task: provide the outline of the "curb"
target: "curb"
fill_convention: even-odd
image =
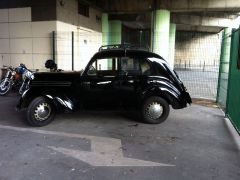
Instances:
[[[236,130],[229,119],[225,117],[225,119],[224,117],[225,123],[230,133],[234,140],[235,144],[236,144],[239,151],[240,151],[240,137]]]

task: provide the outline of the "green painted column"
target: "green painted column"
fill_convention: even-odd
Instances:
[[[122,40],[122,24],[120,20],[112,20],[114,21],[109,21],[109,44],[121,44]]]
[[[108,45],[109,39],[109,27],[108,14],[104,13],[102,15],[102,45]]]
[[[166,60],[168,61],[169,47],[169,37],[170,19],[170,11],[166,10],[156,10],[153,14],[154,17],[152,18],[153,22],[152,21],[153,25],[152,41],[152,46],[153,52],[154,52],[160,55]]]
[[[169,58],[168,62],[171,68],[173,69],[174,67],[175,49],[175,45],[176,29],[176,24],[171,23],[170,25],[169,40]]]
[[[226,103],[228,87],[228,76],[229,72],[230,56],[231,42],[231,38],[232,28],[225,28],[222,34],[222,38],[221,51],[219,69],[218,85],[217,94],[217,102],[224,108],[226,107]]]

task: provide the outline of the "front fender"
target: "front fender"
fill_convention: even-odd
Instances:
[[[62,94],[60,95],[54,92],[39,92],[29,89],[24,92],[19,100],[19,101],[16,108],[17,110],[21,110],[27,108],[31,102],[31,101],[37,97],[42,96],[44,97],[53,103],[56,109],[60,111],[73,111],[75,108],[75,106],[71,99],[65,95]]]

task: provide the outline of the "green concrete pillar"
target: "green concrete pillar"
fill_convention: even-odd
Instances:
[[[169,58],[168,62],[170,67],[173,69],[174,67],[175,50],[175,45],[176,29],[176,24],[171,23],[170,25],[169,40]]]
[[[153,52],[154,52],[160,55],[166,60],[168,61],[169,47],[169,37],[170,19],[170,11],[166,10],[156,10],[153,14],[154,17],[152,18],[153,22],[152,21],[153,25],[152,41],[152,46]]]
[[[109,21],[109,44],[121,44],[122,40],[122,24],[120,20],[112,20],[114,21]]]
[[[108,45],[109,39],[109,27],[108,14],[104,13],[102,15],[102,45]]]

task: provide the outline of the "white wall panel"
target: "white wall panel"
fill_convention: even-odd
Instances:
[[[9,24],[7,23],[0,23],[0,38],[9,38]]]
[[[32,54],[11,54],[11,65],[15,67],[19,66],[20,63],[23,63],[28,67],[26,68],[33,69]]]
[[[33,69],[39,69],[40,71],[47,70],[45,67],[45,64],[46,60],[51,59],[52,59],[52,55],[50,54],[33,54]]]
[[[33,38],[33,53],[49,54],[53,53],[52,52],[52,39],[50,38]]]
[[[10,31],[10,38],[19,38],[28,37],[32,37],[32,27],[31,22],[22,22],[20,23],[9,23]]]
[[[25,8],[15,8],[9,9],[9,22],[22,22],[31,21],[31,8],[29,7]]]
[[[0,39],[0,53],[9,53],[9,39]]]
[[[8,9],[0,9],[0,22],[8,22],[9,21],[8,14]]]
[[[34,37],[52,37],[52,32],[55,31],[56,31],[56,21],[42,21],[40,22],[32,22],[33,36]]]
[[[27,54],[32,53],[32,38],[23,38],[21,39],[10,39],[10,52],[13,53]]]

